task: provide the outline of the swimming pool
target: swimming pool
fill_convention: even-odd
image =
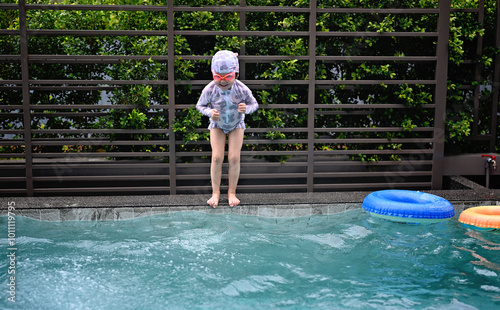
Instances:
[[[475,232],[463,229],[455,217],[446,223],[427,226],[399,224],[372,218],[360,209],[332,215],[289,218],[268,218],[230,214],[208,214],[200,212],[175,212],[120,221],[83,221],[45,222],[22,217],[16,217],[16,303],[9,302],[7,293],[9,260],[5,255],[0,260],[2,290],[0,308],[17,309],[294,309],[498,309],[500,305],[500,234]],[[5,237],[1,239],[1,247],[7,251],[9,240]],[[0,227],[8,227],[8,218],[0,217]]]

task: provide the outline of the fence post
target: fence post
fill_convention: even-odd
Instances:
[[[474,87],[474,105],[473,109],[474,109],[472,129],[472,136],[478,136],[479,113],[480,99],[481,91],[481,87],[479,83]],[[484,0],[479,0],[478,7],[478,22],[480,28],[484,28],[484,21],[485,9]],[[481,56],[483,53],[483,36],[478,36],[476,46],[476,52],[475,50],[477,56]],[[477,62],[475,65],[475,73],[474,73],[476,82],[481,80],[481,72],[483,67],[481,63]]]
[[[175,120],[175,50],[174,41],[174,0],[168,0],[167,5],[167,30],[168,58],[167,62],[168,76],[168,104],[169,126],[168,130],[169,140],[169,181],[170,195],[176,195],[176,152],[175,133],[173,129]]]
[[[246,11],[241,11],[239,14],[239,30],[242,31],[246,31]],[[245,61],[240,60],[239,69],[239,78],[243,80],[246,79],[246,65]],[[246,49],[245,44],[240,45],[239,54],[241,55],[246,55]],[[239,2],[240,7],[246,7],[246,0],[240,0],[240,4]],[[243,40],[247,37],[243,35],[239,37]]]
[[[434,143],[432,165],[432,189],[441,189],[442,185],[444,153],[445,125],[446,111],[447,82],[448,64],[449,29],[451,4],[451,0],[439,0],[439,7],[438,32],[437,50],[436,51],[437,57],[435,77],[436,81],[435,98],[435,108],[433,142]]]
[[[314,146],[315,124],[315,104],[316,78],[315,74],[316,70],[316,36],[317,0],[311,0],[310,3],[309,30],[309,60],[308,83],[308,119],[307,123],[308,131],[308,144],[307,151],[308,149],[307,162],[307,192],[314,192]]]
[[[23,124],[25,148],[25,166],[26,192],[27,196],[34,196],[33,179],[33,159],[32,152],[31,129],[30,97],[29,81],[28,52],[27,29],[26,4],[26,0],[19,0],[19,10],[20,44],[21,62],[22,84],[23,112]]]
[[[499,103],[500,81],[500,54],[497,53],[495,57],[494,74],[493,80],[492,99],[492,107],[491,126],[490,151],[494,153],[495,149],[497,136],[498,107]],[[495,39],[495,47],[498,51],[500,48],[500,0],[497,0],[496,9],[496,25],[495,32],[496,34]]]

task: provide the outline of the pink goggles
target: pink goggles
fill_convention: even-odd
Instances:
[[[214,81],[218,82],[219,81],[221,80],[232,81],[235,79],[239,65],[240,64],[238,64],[233,72],[228,73],[224,75],[221,75],[216,73],[212,70],[213,77]]]
[[[216,81],[224,80],[229,81],[231,81],[235,79],[236,75],[236,71],[223,75],[218,74],[214,72],[212,72],[213,74],[213,79]]]

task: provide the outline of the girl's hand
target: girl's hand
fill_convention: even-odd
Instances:
[[[247,111],[246,110],[247,107],[245,103],[240,103],[238,106],[238,112],[243,114]]]
[[[213,109],[211,115],[212,120],[216,121],[215,122],[219,121],[219,112],[215,109]]]

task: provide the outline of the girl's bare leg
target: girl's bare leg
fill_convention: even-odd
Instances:
[[[222,165],[224,158],[224,154],[226,135],[222,130],[217,128],[213,128],[210,132],[210,142],[212,150],[211,171],[212,193],[212,197],[206,202],[215,209],[218,205],[220,197],[220,189],[222,169]]]
[[[234,207],[238,205],[240,201],[236,196],[236,189],[239,178],[240,172],[240,160],[241,150],[243,142],[244,133],[244,129],[238,128],[230,132],[228,138],[228,153],[229,169],[228,173],[229,183],[228,196],[228,200],[230,207]]]

